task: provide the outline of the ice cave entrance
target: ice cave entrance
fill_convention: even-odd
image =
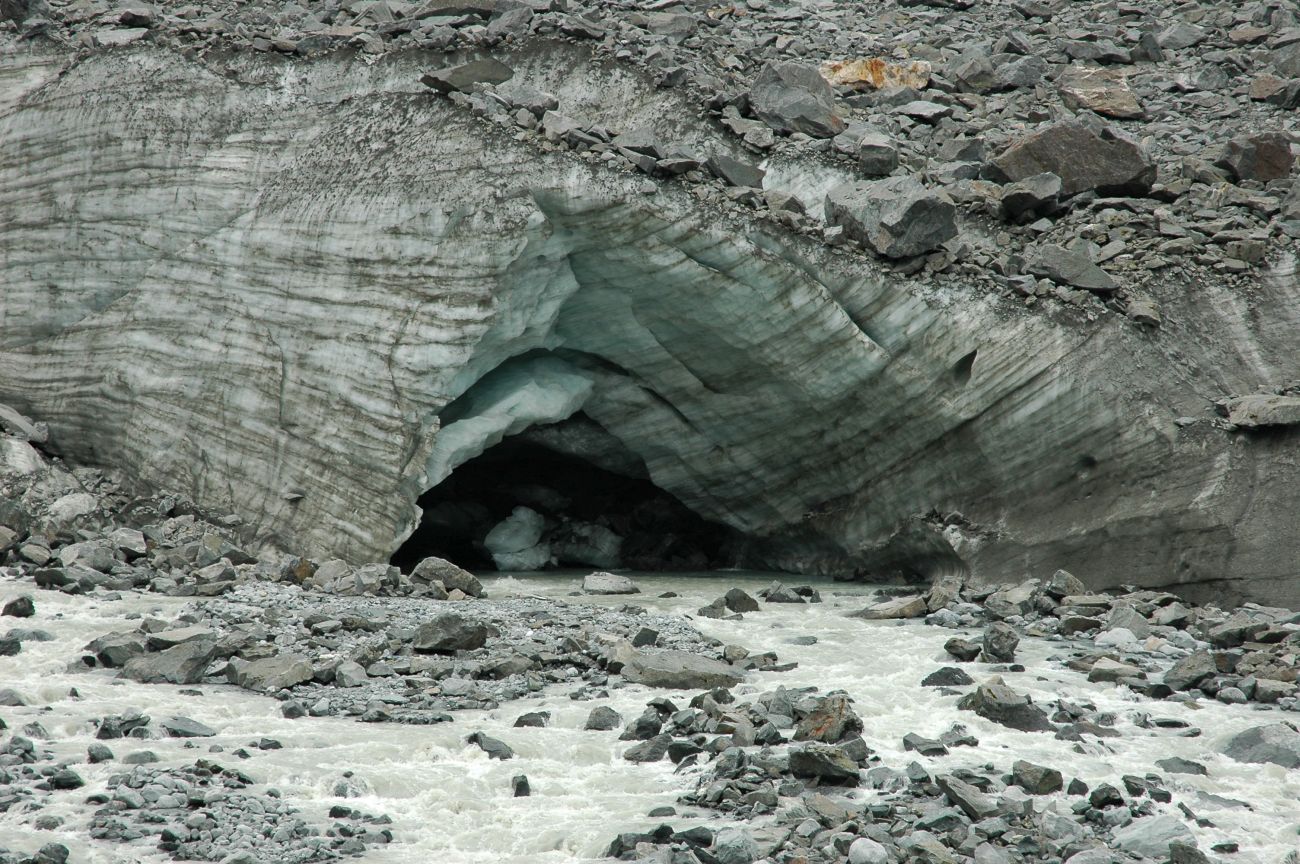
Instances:
[[[625,452],[620,459],[600,459],[608,468],[580,456],[555,449],[547,443],[573,439],[572,432],[593,423],[580,415],[561,423],[537,427],[508,438],[456,468],[447,478],[418,499],[423,515],[419,526],[394,555],[391,562],[407,571],[425,557],[435,555],[472,570],[531,571],[565,567],[646,570],[707,570],[734,565],[738,535],[732,528],[704,519],[651,481],[641,461]]]

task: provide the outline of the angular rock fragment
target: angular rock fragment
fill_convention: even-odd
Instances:
[[[760,168],[733,158],[724,154],[715,154],[707,159],[706,166],[713,174],[732,186],[750,188],[761,189],[766,172]]]
[[[513,77],[514,70],[505,64],[492,58],[485,58],[461,64],[446,67],[427,73],[421,77],[421,83],[441,93],[468,92],[474,84],[501,84]]]
[[[886,257],[895,258],[911,257],[935,250],[958,234],[955,205],[945,192],[927,189],[914,177],[898,177],[875,181],[863,181],[841,184],[830,191],[825,198],[825,213],[828,226],[843,226],[847,235]]]
[[[623,755],[624,760],[640,763],[661,761],[667,753],[669,746],[672,742],[672,737],[667,734],[659,734],[628,749]]]
[[[259,692],[272,692],[292,687],[312,680],[314,672],[310,661],[305,655],[286,653],[250,661],[233,658],[226,670],[227,679],[238,686]]]
[[[640,590],[632,580],[624,575],[598,571],[590,574],[584,578],[582,585],[582,591],[587,594],[600,595],[619,595],[640,593]]]
[[[1136,95],[1128,86],[1126,73],[1122,70],[1083,66],[1072,66],[1064,70],[1057,81],[1058,90],[1064,103],[1073,110],[1087,109],[1101,115],[1122,119],[1139,119],[1145,116],[1146,112]]]
[[[1208,678],[1216,674],[1218,670],[1212,655],[1207,651],[1198,651],[1177,661],[1163,676],[1163,682],[1175,691],[1183,691],[1192,689]]]
[[[1168,859],[1171,844],[1177,842],[1195,844],[1195,837],[1185,823],[1170,814],[1141,818],[1115,832],[1114,843],[1121,850],[1154,860],[1162,861]]]
[[[476,732],[467,737],[466,742],[477,746],[487,754],[490,759],[508,760],[514,757],[514,751],[506,743],[480,732]]]
[[[879,602],[856,612],[850,613],[849,617],[872,620],[906,619],[924,616],[928,610],[924,597],[918,596],[893,598]]]
[[[844,86],[857,90],[881,90],[890,88],[907,87],[919,90],[925,89],[929,84],[932,68],[930,62],[919,60],[900,62],[881,57],[873,57],[851,60],[824,62],[818,71],[830,83],[837,86]]]
[[[999,663],[1010,663],[1014,661],[1015,651],[1020,641],[1019,636],[1013,628],[1002,622],[995,622],[985,629],[982,642],[982,652],[986,662]]]
[[[789,770],[794,777],[814,777],[831,784],[857,785],[859,773],[858,764],[838,747],[823,745],[812,745],[792,750],[789,756]]]
[[[848,696],[841,694],[832,694],[820,700],[815,708],[797,724],[793,738],[797,741],[809,740],[830,744],[838,743],[863,731],[862,719],[853,711]]]
[[[1018,140],[984,166],[984,176],[999,183],[1015,182],[1041,173],[1053,173],[1062,179],[1062,196],[1069,197],[1090,189],[1107,195],[1144,195],[1149,192],[1156,175],[1155,164],[1139,144],[1106,127],[1097,133],[1079,121],[1063,121],[1041,129]]]
[[[418,627],[412,641],[412,649],[418,653],[453,653],[460,650],[470,650],[482,647],[486,644],[488,634],[487,627],[481,623],[453,613],[444,613],[435,616]]]
[[[182,643],[164,651],[131,657],[122,668],[122,677],[146,683],[194,684],[201,679],[207,667],[216,655],[216,642],[210,638]]]
[[[1012,766],[1012,783],[1033,795],[1046,795],[1061,790],[1063,786],[1063,777],[1060,771],[1018,759]]]
[[[1045,215],[1056,210],[1063,189],[1061,179],[1056,175],[1049,172],[1032,176],[1004,186],[1000,200],[1000,214],[1003,219],[1011,221],[1024,217],[1035,217]]]
[[[1033,703],[1027,695],[1016,693],[996,676],[957,702],[960,709],[973,711],[983,717],[1001,725],[1027,732],[1036,731],[1052,731],[1056,728],[1048,719],[1044,711]]]
[[[1300,732],[1291,723],[1280,722],[1250,728],[1238,734],[1229,741],[1223,752],[1228,756],[1238,761],[1252,763],[1271,763],[1290,769],[1300,768]]]
[[[709,689],[717,687],[730,688],[742,681],[742,674],[733,667],[723,662],[683,651],[672,650],[651,653],[636,651],[625,660],[621,673],[628,682],[654,687],[682,689]]]
[[[1229,140],[1225,146],[1223,154],[1215,161],[1216,166],[1226,169],[1235,180],[1254,180],[1266,182],[1287,177],[1292,173],[1295,160],[1291,150],[1292,137],[1285,132],[1271,131],[1239,136]]]
[[[1053,244],[1044,244],[1035,248],[1026,259],[1025,269],[1032,274],[1049,279],[1056,283],[1096,292],[1111,292],[1119,287],[1110,275],[1091,261],[1085,253]]]
[[[1289,396],[1266,394],[1254,394],[1234,398],[1226,401],[1225,405],[1229,422],[1240,428],[1249,429],[1276,426],[1300,425],[1300,396]]]
[[[834,92],[825,78],[812,66],[790,62],[766,64],[756,77],[750,92],[750,102],[756,115],[776,131],[786,133],[801,133],[818,138],[829,138],[843,131],[845,123],[834,111]]]

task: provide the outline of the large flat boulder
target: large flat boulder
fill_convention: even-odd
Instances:
[[[742,673],[724,662],[683,651],[670,650],[651,653],[638,651],[627,655],[621,672],[625,680],[653,687],[680,689],[703,689],[734,686],[742,680]]]
[[[251,661],[232,659],[227,669],[227,680],[243,688],[260,692],[272,692],[292,687],[310,681],[313,676],[313,668],[308,658],[300,654],[287,653]]]
[[[130,658],[123,667],[122,677],[146,683],[192,684],[198,682],[209,664],[216,655],[216,639],[206,638],[185,642],[156,653],[141,654]]]
[[[1101,194],[1144,195],[1149,192],[1156,176],[1155,164],[1139,143],[1108,127],[1095,131],[1079,121],[1063,121],[1034,132],[1014,142],[998,156],[985,164],[983,172],[989,179],[1002,183],[1016,182],[1046,172],[1053,173],[1062,179],[1062,195],[1067,197],[1092,189]]]
[[[1228,743],[1223,752],[1228,756],[1238,761],[1252,763],[1273,763],[1289,769],[1300,768],[1300,732],[1291,723],[1280,722],[1250,728],[1236,735]]]

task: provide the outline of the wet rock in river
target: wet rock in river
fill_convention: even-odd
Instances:
[[[983,717],[1001,725],[1027,732],[1034,731],[1053,731],[1055,727],[1042,709],[1032,703],[1031,699],[1026,695],[1016,692],[996,677],[982,685],[959,701],[958,707],[964,710],[971,710]]]
[[[742,673],[733,667],[720,661],[682,651],[671,650],[651,653],[639,651],[632,652],[623,663],[622,674],[625,680],[653,687],[684,689],[707,689],[715,687],[730,687],[742,681]]]
[[[193,684],[199,681],[216,654],[216,642],[210,639],[202,639],[183,643],[157,653],[143,654],[130,658],[122,668],[121,676],[145,683]]]
[[[591,710],[584,726],[584,730],[593,731],[610,731],[619,727],[622,721],[621,716],[613,709],[607,706],[599,706]]]
[[[514,751],[504,742],[480,732],[476,732],[467,737],[466,742],[477,746],[486,753],[490,759],[508,760],[514,757]]]
[[[1300,768],[1300,733],[1294,725],[1286,722],[1280,722],[1254,727],[1239,733],[1230,740],[1224,750],[1224,754],[1238,761],[1252,763],[1271,763],[1290,769]]]
[[[998,663],[1009,663],[1014,661],[1016,649],[1019,645],[1020,639],[1015,629],[1002,622],[995,622],[985,629],[982,642],[982,654],[987,662]]]
[[[0,611],[0,616],[6,616],[24,618],[34,617],[35,613],[35,606],[34,601],[31,595],[24,594],[7,602]]]
[[[602,595],[612,595],[635,594],[640,593],[640,590],[632,580],[626,576],[608,572],[598,571],[590,574],[584,578],[582,585],[582,591],[587,594]]]

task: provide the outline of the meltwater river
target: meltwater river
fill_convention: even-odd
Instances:
[[[29,705],[0,711],[12,731],[36,719],[51,733],[47,746],[82,775],[87,785],[42,812],[66,819],[57,831],[36,831],[18,813],[0,814],[0,845],[27,852],[53,840],[69,846],[74,864],[168,861],[150,842],[126,845],[89,841],[85,830],[93,808],[81,802],[123,768],[117,763],[85,764],[86,747],[95,741],[92,719],[134,708],[156,717],[179,713],[214,727],[219,733],[187,750],[184,741],[120,739],[109,742],[118,758],[135,749],[153,749],[161,767],[191,763],[215,742],[226,751],[213,757],[276,789],[309,820],[324,826],[329,804],[338,803],[393,817],[394,844],[370,849],[363,860],[399,864],[557,864],[598,860],[614,834],[670,821],[678,829],[711,820],[682,814],[665,821],[645,816],[693,786],[692,774],[674,775],[671,762],[637,765],[619,758],[634,743],[581,729],[592,707],[605,703],[630,720],[655,696],[690,697],[633,685],[610,690],[609,699],[575,702],[559,686],[491,711],[457,712],[455,722],[434,726],[362,723],[346,718],[283,719],[278,701],[229,686],[200,686],[203,696],[183,695],[181,687],[120,681],[111,671],[69,671],[83,644],[108,631],[134,629],[130,613],[174,616],[189,601],[134,593],[115,603],[37,591],[38,618],[0,623],[45,628],[56,640],[24,643],[21,655],[0,658],[0,686],[19,690]],[[789,673],[751,673],[737,696],[783,686],[846,690],[866,724],[863,736],[889,766],[901,768],[913,760],[940,770],[991,764],[1004,771],[1017,758],[1053,767],[1092,786],[1158,770],[1154,761],[1174,755],[1204,763],[1209,776],[1169,776],[1173,799],[1212,821],[1215,827],[1193,827],[1202,848],[1230,839],[1241,844],[1233,862],[1275,864],[1300,843],[1300,771],[1237,763],[1217,753],[1225,740],[1245,728],[1278,719],[1243,706],[1152,702],[1115,685],[1093,683],[1047,658],[1064,653],[1062,643],[1024,637],[1017,657],[1027,671],[1003,675],[1011,686],[1047,704],[1064,694],[1115,714],[1121,737],[1081,745],[1005,728],[956,708],[957,697],[917,686],[921,678],[950,661],[941,646],[955,631],[909,622],[869,622],[845,617],[877,592],[873,586],[819,583],[825,603],[809,605],[766,604],[740,621],[695,619],[696,627],[710,636],[757,651],[770,649],[799,666]],[[773,580],[770,574],[710,573],[706,574],[633,574],[644,593],[633,597],[567,597],[581,582],[577,574],[490,576],[483,580],[488,596],[530,595],[597,604],[637,603],[656,612],[689,614],[736,585],[753,593]],[[963,723],[980,741],[934,761],[903,750],[902,737],[911,731],[935,739],[955,722]],[[505,740],[517,753],[509,762],[493,761],[463,739],[474,730]],[[1134,725],[1138,713],[1181,719],[1204,731],[1198,738]],[[332,799],[332,784],[345,771],[356,772],[373,790],[361,799]],[[285,745],[241,762],[229,752],[265,736]],[[512,728],[520,713],[545,710],[553,715],[546,728]],[[522,772],[531,780],[532,797],[512,798],[510,778]],[[978,663],[965,666],[978,681],[990,673]],[[812,635],[814,645],[790,644],[793,637]],[[6,596],[28,586],[1,583]]]

